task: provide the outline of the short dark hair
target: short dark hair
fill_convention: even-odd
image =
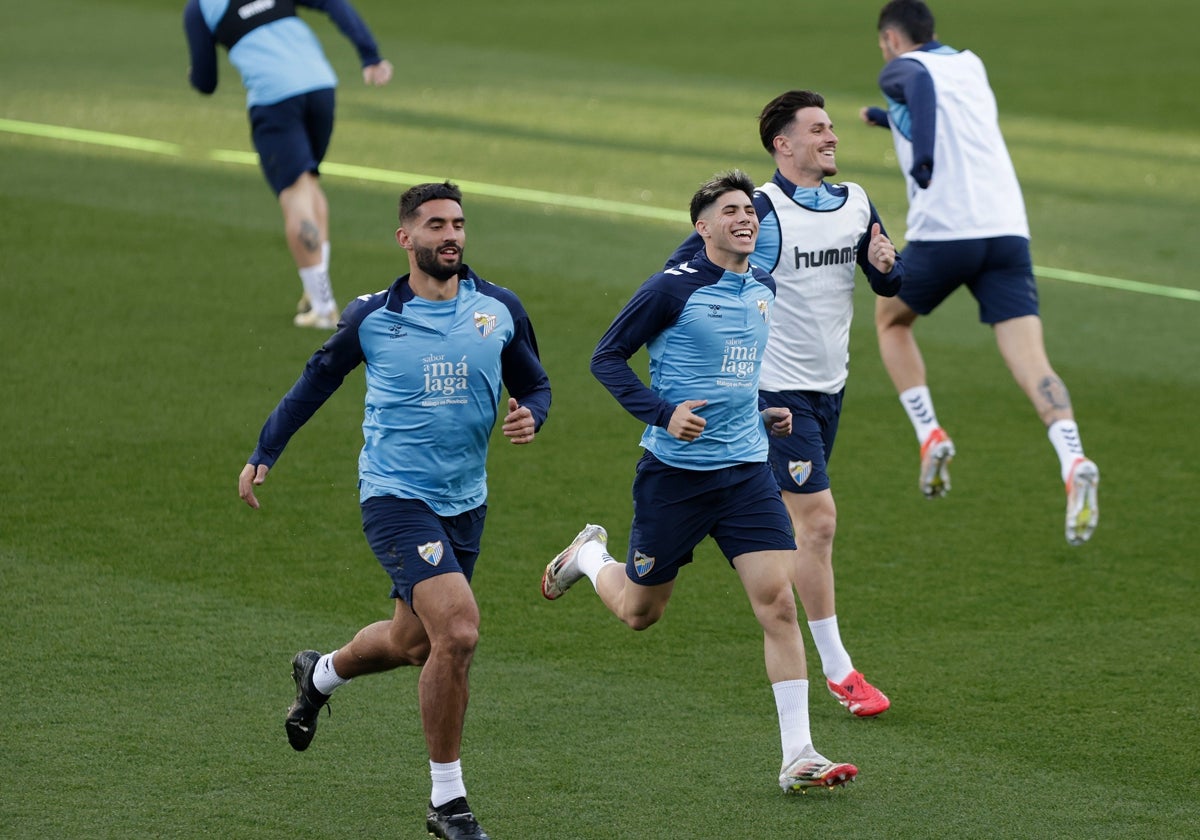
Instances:
[[[792,90],[776,97],[763,108],[758,118],[759,124],[760,138],[763,146],[768,153],[774,154],[774,138],[785,131],[795,118],[796,111],[807,107],[825,108],[825,100],[820,94],[807,90]]]
[[[878,22],[878,30],[882,31],[886,28],[894,28],[900,30],[912,43],[920,45],[935,40],[935,19],[930,9],[923,0],[890,0],[881,10]]]
[[[701,215],[724,194],[734,191],[741,191],[752,197],[755,190],[755,184],[746,173],[739,169],[735,169],[717,174],[701,185],[691,200],[690,207],[691,218],[693,226]]]
[[[415,185],[403,193],[399,200],[399,221],[404,223],[412,219],[423,204],[431,200],[450,199],[462,205],[462,193],[458,186],[447,180],[440,183],[435,182]]]

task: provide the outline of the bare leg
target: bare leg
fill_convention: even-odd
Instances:
[[[395,603],[395,614],[391,620],[376,622],[361,629],[350,643],[343,646],[334,654],[333,663],[337,675],[344,679],[390,670],[405,665],[422,665],[429,656],[430,643],[422,623],[405,602],[397,599]]]
[[[926,384],[926,371],[923,358],[913,332],[913,325],[918,315],[899,298],[876,297],[875,323],[881,359],[898,393]]]
[[[1044,424],[1048,426],[1057,421],[1075,419],[1067,387],[1051,367],[1044,345],[1042,322],[1038,316],[1031,315],[1011,319],[995,324],[994,330],[999,350],[1015,380],[1027,396]]]
[[[279,202],[282,210],[288,247],[298,269],[318,265],[321,261],[322,243],[328,241],[328,204],[317,177],[311,173],[304,173],[291,186],[284,189],[279,195]]]
[[[596,583],[596,591],[607,608],[626,625],[635,630],[643,630],[654,624],[662,617],[674,587],[674,581],[654,586],[641,586],[630,581],[625,572],[625,566],[620,563],[608,563],[599,572]]]
[[[786,492],[782,494],[795,532],[797,548],[794,558],[793,579],[808,620],[813,622],[835,615],[834,574],[832,564],[832,550],[836,526],[836,507],[831,491],[827,489],[817,493],[807,494]]]
[[[744,554],[734,558],[733,562],[764,634],[764,656],[768,678],[772,684],[792,680],[807,679],[807,673],[803,637],[799,626],[791,578],[792,553],[785,551],[764,551]]]

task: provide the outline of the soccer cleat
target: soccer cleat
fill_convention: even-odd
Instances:
[[[866,681],[862,674],[855,669],[839,684],[827,679],[827,688],[843,707],[858,717],[871,717],[879,714],[890,708],[890,700],[885,694]]]
[[[857,767],[852,764],[832,762],[822,756],[810,745],[805,748],[796,759],[782,768],[779,778],[779,783],[784,792],[803,791],[813,787],[833,787],[842,785],[855,779],[858,773]]]
[[[313,685],[312,676],[316,665],[322,654],[314,650],[306,650],[297,653],[292,662],[293,678],[296,684],[296,699],[288,709],[285,724],[288,740],[294,750],[303,751],[309,746],[315,734],[320,710],[329,701],[329,696],[318,692]]]
[[[1099,480],[1099,471],[1097,465],[1089,459],[1081,457],[1076,459],[1071,468],[1066,481],[1067,504],[1065,526],[1066,541],[1071,545],[1081,545],[1090,539],[1097,525],[1099,516],[1097,491]]]
[[[301,314],[311,310],[312,307],[311,300],[306,290],[297,303],[296,310],[296,314]]]
[[[956,453],[952,442],[941,427],[934,429],[922,444],[920,449],[921,465],[919,480],[919,488],[926,498],[932,499],[944,496],[951,488],[950,478],[948,470],[949,465]]]
[[[315,309],[311,308],[294,316],[293,322],[295,326],[300,327],[313,328],[325,330],[332,330],[337,328],[339,314],[335,305],[333,308],[324,313],[319,314]]]
[[[426,827],[429,835],[446,840],[490,840],[490,838],[477,822],[464,797],[458,797],[436,808],[430,803],[427,815]]]
[[[547,565],[542,579],[541,590],[545,599],[554,600],[561,596],[584,575],[575,560],[579,548],[588,541],[595,540],[606,546],[607,532],[601,525],[587,524],[577,535],[572,542]]]

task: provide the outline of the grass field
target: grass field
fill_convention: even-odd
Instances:
[[[933,505],[918,496],[913,435],[877,357],[865,283],[852,336],[853,371],[832,471],[841,520],[835,552],[841,627],[856,664],[893,697],[893,709],[876,721],[851,720],[813,680],[812,723],[818,749],[861,766],[860,781],[846,790],[785,799],[777,790],[778,734],[756,626],[734,577],[709,543],[682,576],[665,620],[643,635],[622,628],[586,588],[553,605],[536,594],[541,568],[587,520],[605,523],[622,552],[640,427],[588,375],[587,357],[616,310],[686,234],[685,203],[700,180],[734,164],[768,178],[753,119],[762,103],[791,86],[823,90],[839,132],[841,177],[863,183],[899,240],[905,203],[887,135],[855,120],[876,99],[875,3],[802,4],[465,2],[446,7],[357,0],[399,76],[382,91],[362,88],[352,50],[322,16],[309,14],[343,80],[326,184],[332,206],[333,280],[340,301],[381,288],[405,268],[392,237],[396,197],[412,175],[468,182],[469,262],[483,276],[516,289],[532,315],[555,391],[551,418],[534,448],[494,447],[489,524],[475,586],[484,617],[463,760],[472,803],[493,838],[1183,838],[1200,836],[1200,641],[1196,417],[1200,407],[1200,238],[1200,117],[1194,105],[1193,5],[1179,0],[934,5],[945,40],[987,60],[1029,206],[1049,353],[1073,396],[1087,450],[1103,469],[1103,522],[1091,544],[1071,550],[1062,539],[1062,488],[1051,446],[964,297],[953,298],[920,332],[940,417],[957,441],[953,494]],[[362,680],[341,690],[310,751],[292,753],[281,730],[294,651],[340,645],[361,625],[389,615],[388,584],[362,539],[355,490],[362,384],[357,374],[293,441],[251,512],[236,497],[235,480],[265,417],[321,339],[289,324],[297,292],[274,201],[252,162],[240,84],[227,63],[215,97],[190,92],[178,4],[153,0],[42,0],[9,9],[0,36],[0,283],[4,301],[0,418],[0,640],[6,720],[0,731],[0,837],[420,837],[429,781],[411,670]]]

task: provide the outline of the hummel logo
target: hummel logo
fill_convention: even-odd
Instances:
[[[237,13],[241,19],[245,20],[252,16],[271,9],[275,7],[275,0],[256,0],[243,6],[238,9]]]

